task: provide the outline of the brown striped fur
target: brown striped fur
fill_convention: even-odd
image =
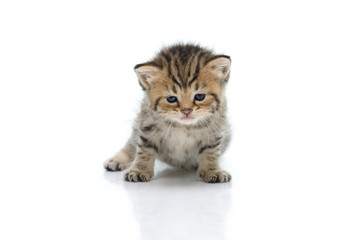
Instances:
[[[134,125],[133,133],[125,147],[111,159],[105,162],[105,168],[112,171],[127,169],[124,174],[126,181],[149,181],[153,175],[153,166],[156,157],[161,160],[173,166],[188,169],[197,169],[198,175],[208,182],[228,182],[231,178],[230,174],[219,168],[219,158],[226,148],[230,140],[230,129],[226,117],[226,101],[224,93],[224,88],[229,79],[230,65],[230,56],[214,54],[211,50],[192,44],[179,44],[163,48],[151,61],[134,66],[140,84],[145,92],[145,96],[138,116]],[[204,94],[205,98],[201,101],[195,98],[195,94]],[[172,103],[166,99],[173,96],[178,100]]]

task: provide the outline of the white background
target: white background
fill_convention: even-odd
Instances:
[[[362,10],[360,1],[258,1],[63,1],[0,1],[0,196],[0,239],[284,239],[362,239],[362,81]],[[107,173],[102,167],[103,161],[120,149],[127,139],[133,119],[137,112],[142,93],[133,71],[133,66],[148,60],[160,47],[179,41],[200,43],[232,58],[232,71],[227,93],[229,101],[229,114],[233,127],[233,142],[223,159],[223,166],[233,174],[233,181],[229,184],[205,184],[192,173],[176,171],[158,163],[156,177],[149,183],[127,183],[122,180],[122,173]]]

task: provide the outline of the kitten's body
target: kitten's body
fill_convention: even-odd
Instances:
[[[123,149],[111,159],[105,162],[105,167],[111,171],[128,169],[125,174],[125,179],[129,181],[149,181],[153,174],[154,161],[156,157],[162,161],[179,168],[190,169],[198,169],[198,173],[206,182],[227,182],[232,178],[228,173],[220,169],[218,163],[220,155],[224,152],[230,140],[230,129],[226,117],[226,100],[224,94],[224,86],[229,77],[229,57],[222,55],[214,55],[211,51],[192,45],[177,45],[169,48],[165,48],[150,62],[135,67],[140,83],[146,94],[143,100],[140,112],[134,124],[132,135]],[[197,100],[195,94],[202,92],[204,96],[203,100]],[[168,102],[168,96],[175,95],[177,102]]]

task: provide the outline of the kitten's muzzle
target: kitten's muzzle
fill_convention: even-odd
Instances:
[[[185,108],[181,109],[181,111],[184,115],[188,116],[192,113],[193,109],[191,108]]]

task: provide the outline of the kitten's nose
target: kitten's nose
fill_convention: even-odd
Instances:
[[[180,110],[182,111],[181,112],[187,116],[190,114],[192,114],[190,113],[194,110],[191,108],[184,108]]]

